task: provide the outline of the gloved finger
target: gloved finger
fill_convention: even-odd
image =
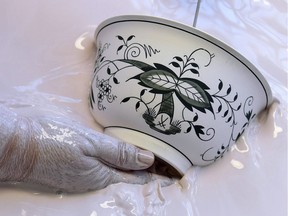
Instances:
[[[84,175],[80,185],[71,189],[68,190],[68,192],[78,192],[90,190],[97,190],[102,189],[112,184],[119,183],[139,184],[141,185],[157,180],[162,187],[167,186],[173,184],[176,180],[168,177],[150,173],[142,170],[138,171],[124,171],[113,168],[105,165],[95,161],[97,164],[94,169],[90,170],[88,175]]]
[[[160,185],[163,187],[168,186],[176,182],[176,179],[170,178],[169,177],[156,174],[141,170],[139,171],[133,171],[127,172],[119,170],[114,170],[114,172],[115,176],[113,178],[111,183],[116,183],[120,182],[132,184],[142,184],[140,185],[146,184],[153,181],[159,181]]]
[[[89,135],[90,142],[91,142],[94,148],[85,153],[86,155],[95,156],[100,160],[109,166],[114,167],[125,170],[140,170],[145,169],[149,167],[153,164],[154,160],[154,154],[149,151],[143,150],[135,146],[118,140],[109,136],[102,134],[93,133]]]
[[[89,169],[83,169],[78,171],[76,176],[75,171],[71,170],[63,170],[62,173],[61,181],[54,179],[50,185],[46,185],[53,188],[57,191],[70,192],[85,192],[91,190],[99,190],[104,188],[112,184],[119,183],[139,184],[143,185],[157,179],[161,186],[167,186],[175,182],[172,178],[168,178],[168,177],[150,173],[146,171],[132,171],[128,172],[113,168],[105,164],[90,157],[86,157],[85,160],[85,164],[90,164],[84,167],[89,167]],[[39,178],[37,183],[44,183]],[[61,184],[58,183],[61,182]]]

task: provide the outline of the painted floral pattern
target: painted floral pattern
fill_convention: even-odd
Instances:
[[[138,68],[141,72],[127,79],[126,82],[137,81],[138,85],[143,87],[138,96],[132,95],[128,95],[121,99],[120,105],[127,103],[134,103],[135,107],[135,112],[138,112],[140,107],[145,110],[141,115],[146,124],[152,129],[160,133],[167,135],[173,135],[181,133],[193,133],[202,141],[208,141],[214,138],[215,132],[215,128],[212,127],[208,128],[199,123],[199,114],[209,112],[216,118],[216,114],[221,114],[221,116],[231,128],[231,134],[229,144],[223,144],[216,152],[214,158],[207,158],[208,152],[215,149],[211,148],[207,149],[201,156],[203,161],[212,161],[222,157],[225,152],[227,151],[231,141],[235,141],[241,134],[255,116],[251,107],[253,103],[253,96],[247,98],[244,104],[237,101],[238,97],[238,93],[233,91],[231,84],[225,84],[220,78],[218,81],[218,90],[212,93],[210,87],[200,80],[201,74],[201,69],[209,66],[215,55],[204,48],[199,48],[184,56],[176,56],[172,57],[169,66],[157,62],[150,64],[143,61],[139,61],[136,57],[143,55],[148,58],[160,52],[149,45],[142,44],[134,41],[136,37],[133,34],[126,39],[119,35],[115,37],[121,42],[116,51],[120,58],[116,60],[108,60],[103,54],[110,45],[109,43],[99,47],[97,60],[95,66],[95,87],[99,90],[96,98],[92,89],[90,95],[90,100],[92,108],[97,104],[97,108],[104,111],[106,108],[103,104],[104,100],[112,104],[118,96],[113,90],[113,85],[120,85],[117,74],[130,67]],[[241,133],[235,134],[234,128],[237,123],[235,113],[241,109],[248,122],[243,125]],[[206,57],[206,63],[200,65],[196,60],[195,56],[200,53]],[[103,69],[104,67],[106,71],[106,78],[99,78],[97,72]],[[182,104],[181,113],[175,113],[179,108],[176,109],[176,100]],[[149,95],[149,101],[143,97]],[[184,114],[190,112],[189,116]],[[159,102],[159,96],[162,98]]]

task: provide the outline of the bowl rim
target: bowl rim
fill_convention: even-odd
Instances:
[[[154,16],[146,15],[122,15],[118,16],[115,16],[107,19],[101,22],[96,29],[94,35],[94,40],[96,44],[98,36],[103,29],[113,24],[121,23],[126,22],[142,22],[163,25],[167,27],[176,29],[193,35],[201,38],[216,46],[224,51],[228,53],[242,63],[255,77],[259,81],[263,88],[266,98],[266,102],[265,109],[272,103],[273,99],[272,92],[270,87],[267,81],[261,72],[246,58],[239,52],[224,42],[217,38],[205,32],[188,25],[169,19]]]

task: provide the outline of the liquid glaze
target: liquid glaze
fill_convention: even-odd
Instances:
[[[257,66],[268,80],[277,102],[259,116],[258,120],[252,123],[246,132],[223,158],[215,164],[203,168],[192,167],[181,180],[168,187],[161,188],[157,181],[142,186],[122,183],[109,186],[103,190],[80,194],[55,194],[38,187],[19,184],[0,184],[0,214],[18,216],[47,215],[81,215],[85,216],[108,215],[176,215],[240,215],[286,215],[287,211],[287,129],[287,60],[286,27],[285,23],[287,3],[283,1],[247,0],[236,1],[202,1],[197,27],[221,39],[243,54]],[[75,1],[54,3],[43,1],[17,2],[11,1],[4,3],[0,10],[1,41],[2,47],[0,53],[0,102],[13,109],[32,115],[31,108],[41,114],[58,115],[70,118],[101,132],[101,127],[94,122],[89,112],[87,96],[95,52],[93,44],[93,35],[95,27],[104,19],[115,15],[126,14],[139,14],[154,15],[175,19],[186,24],[192,25],[192,15],[195,11],[196,1],[165,1],[160,0],[148,1],[123,0],[100,2],[88,0],[80,3]],[[122,7],[113,8],[114,4]]]

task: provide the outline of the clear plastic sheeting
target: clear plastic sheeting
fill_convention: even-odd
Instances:
[[[102,190],[79,194],[54,193],[34,185],[0,183],[0,215],[23,216],[49,215],[60,216],[135,215],[191,215],[195,216],[218,215],[228,216],[257,215],[267,216],[274,215],[287,216],[287,105],[288,101],[287,74],[287,2],[267,0],[218,1],[202,0],[197,24],[198,28],[224,41],[249,59],[266,77],[272,89],[275,101],[270,108],[259,115],[258,119],[251,124],[245,133],[222,159],[207,167],[192,167],[182,179],[167,187],[161,187],[158,181],[142,185],[120,183],[111,185]],[[88,95],[96,50],[93,43],[94,30],[101,21],[112,16],[127,14],[140,14],[158,16],[179,21],[192,26],[197,1],[187,0],[169,1],[159,0],[108,0],[104,2],[99,0],[71,1],[60,0],[56,2],[40,0],[21,1],[5,0],[0,6],[0,43],[0,103],[18,112],[29,116],[38,115],[59,116],[70,119],[101,132],[101,127],[95,123],[89,112]]]

